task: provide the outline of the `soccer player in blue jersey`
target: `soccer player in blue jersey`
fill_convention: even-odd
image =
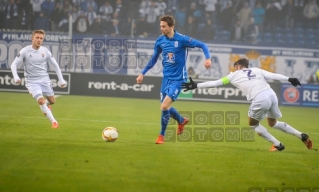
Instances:
[[[181,134],[189,120],[186,118],[181,116],[175,108],[171,107],[172,103],[176,100],[181,90],[182,83],[187,81],[188,76],[186,67],[187,49],[197,47],[202,49],[206,59],[204,64],[207,69],[211,67],[211,60],[208,48],[204,43],[187,36],[181,34],[174,30],[175,21],[173,17],[168,15],[160,17],[160,27],[162,34],[155,42],[154,53],[152,57],[141,73],[136,79],[137,83],[141,83],[145,74],[155,65],[160,54],[162,54],[163,76],[160,94],[161,108],[162,112],[161,117],[161,130],[155,144],[163,144],[165,133],[170,116],[178,122],[178,126],[177,135]]]

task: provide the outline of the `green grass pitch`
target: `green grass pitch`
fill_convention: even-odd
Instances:
[[[269,152],[270,143],[257,136],[254,142],[167,142],[162,145],[156,145],[155,141],[160,129],[160,100],[131,99],[99,97],[69,96],[58,97],[56,103],[53,107],[53,113],[60,125],[60,129],[52,129],[50,123],[41,112],[35,101],[27,93],[16,93],[0,92],[0,191],[132,191],[248,191],[252,187],[296,187],[319,187],[319,151],[313,150],[308,150],[300,140],[293,136],[268,127],[265,120],[261,123],[278,139],[285,144],[286,148],[283,152]],[[303,132],[309,133],[316,149],[319,143],[319,108],[286,107],[282,106],[281,110],[284,116],[279,120],[284,121]],[[249,104],[233,104],[225,103],[184,101],[180,100],[172,105],[180,111],[239,111],[241,116],[241,127],[247,126],[247,111]],[[104,142],[101,137],[101,132],[105,126],[113,126],[118,128],[119,136],[118,141],[111,143]]]

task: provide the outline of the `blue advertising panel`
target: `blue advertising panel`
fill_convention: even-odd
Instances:
[[[303,85],[300,87],[294,87],[290,84],[282,84],[281,89],[281,105],[302,106],[315,107],[319,107],[319,85]]]
[[[305,106],[319,107],[319,85],[304,85],[303,88],[303,92],[302,105]]]

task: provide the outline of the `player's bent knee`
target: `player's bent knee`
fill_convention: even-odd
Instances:
[[[276,119],[268,119],[268,124],[270,127],[274,127],[277,122]]]
[[[259,122],[255,123],[256,122],[252,123],[254,122],[249,122],[249,126],[255,126],[259,124]]]
[[[169,110],[170,107],[168,106],[161,106],[161,110],[164,111]]]
[[[259,124],[259,121],[251,118],[249,120],[249,126],[255,126]]]
[[[55,99],[54,96],[46,96],[47,101],[51,104],[49,105],[53,105],[55,103]]]
[[[41,96],[37,98],[37,101],[39,105],[41,105],[45,104],[45,98],[44,100],[43,96]]]

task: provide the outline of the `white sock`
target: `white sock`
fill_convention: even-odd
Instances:
[[[280,142],[281,141],[279,141],[269,133],[267,129],[263,126],[259,124],[260,125],[251,126],[255,131],[256,133],[268,141],[273,143],[275,146],[279,146]]]
[[[277,121],[277,123],[272,127],[278,129],[282,131],[296,136],[301,139],[301,132],[300,132],[294,128],[284,122]]]
[[[52,113],[50,109],[48,108],[46,104],[42,104],[44,105],[39,105],[41,110],[52,123],[57,121],[54,119],[56,118],[54,118]]]

